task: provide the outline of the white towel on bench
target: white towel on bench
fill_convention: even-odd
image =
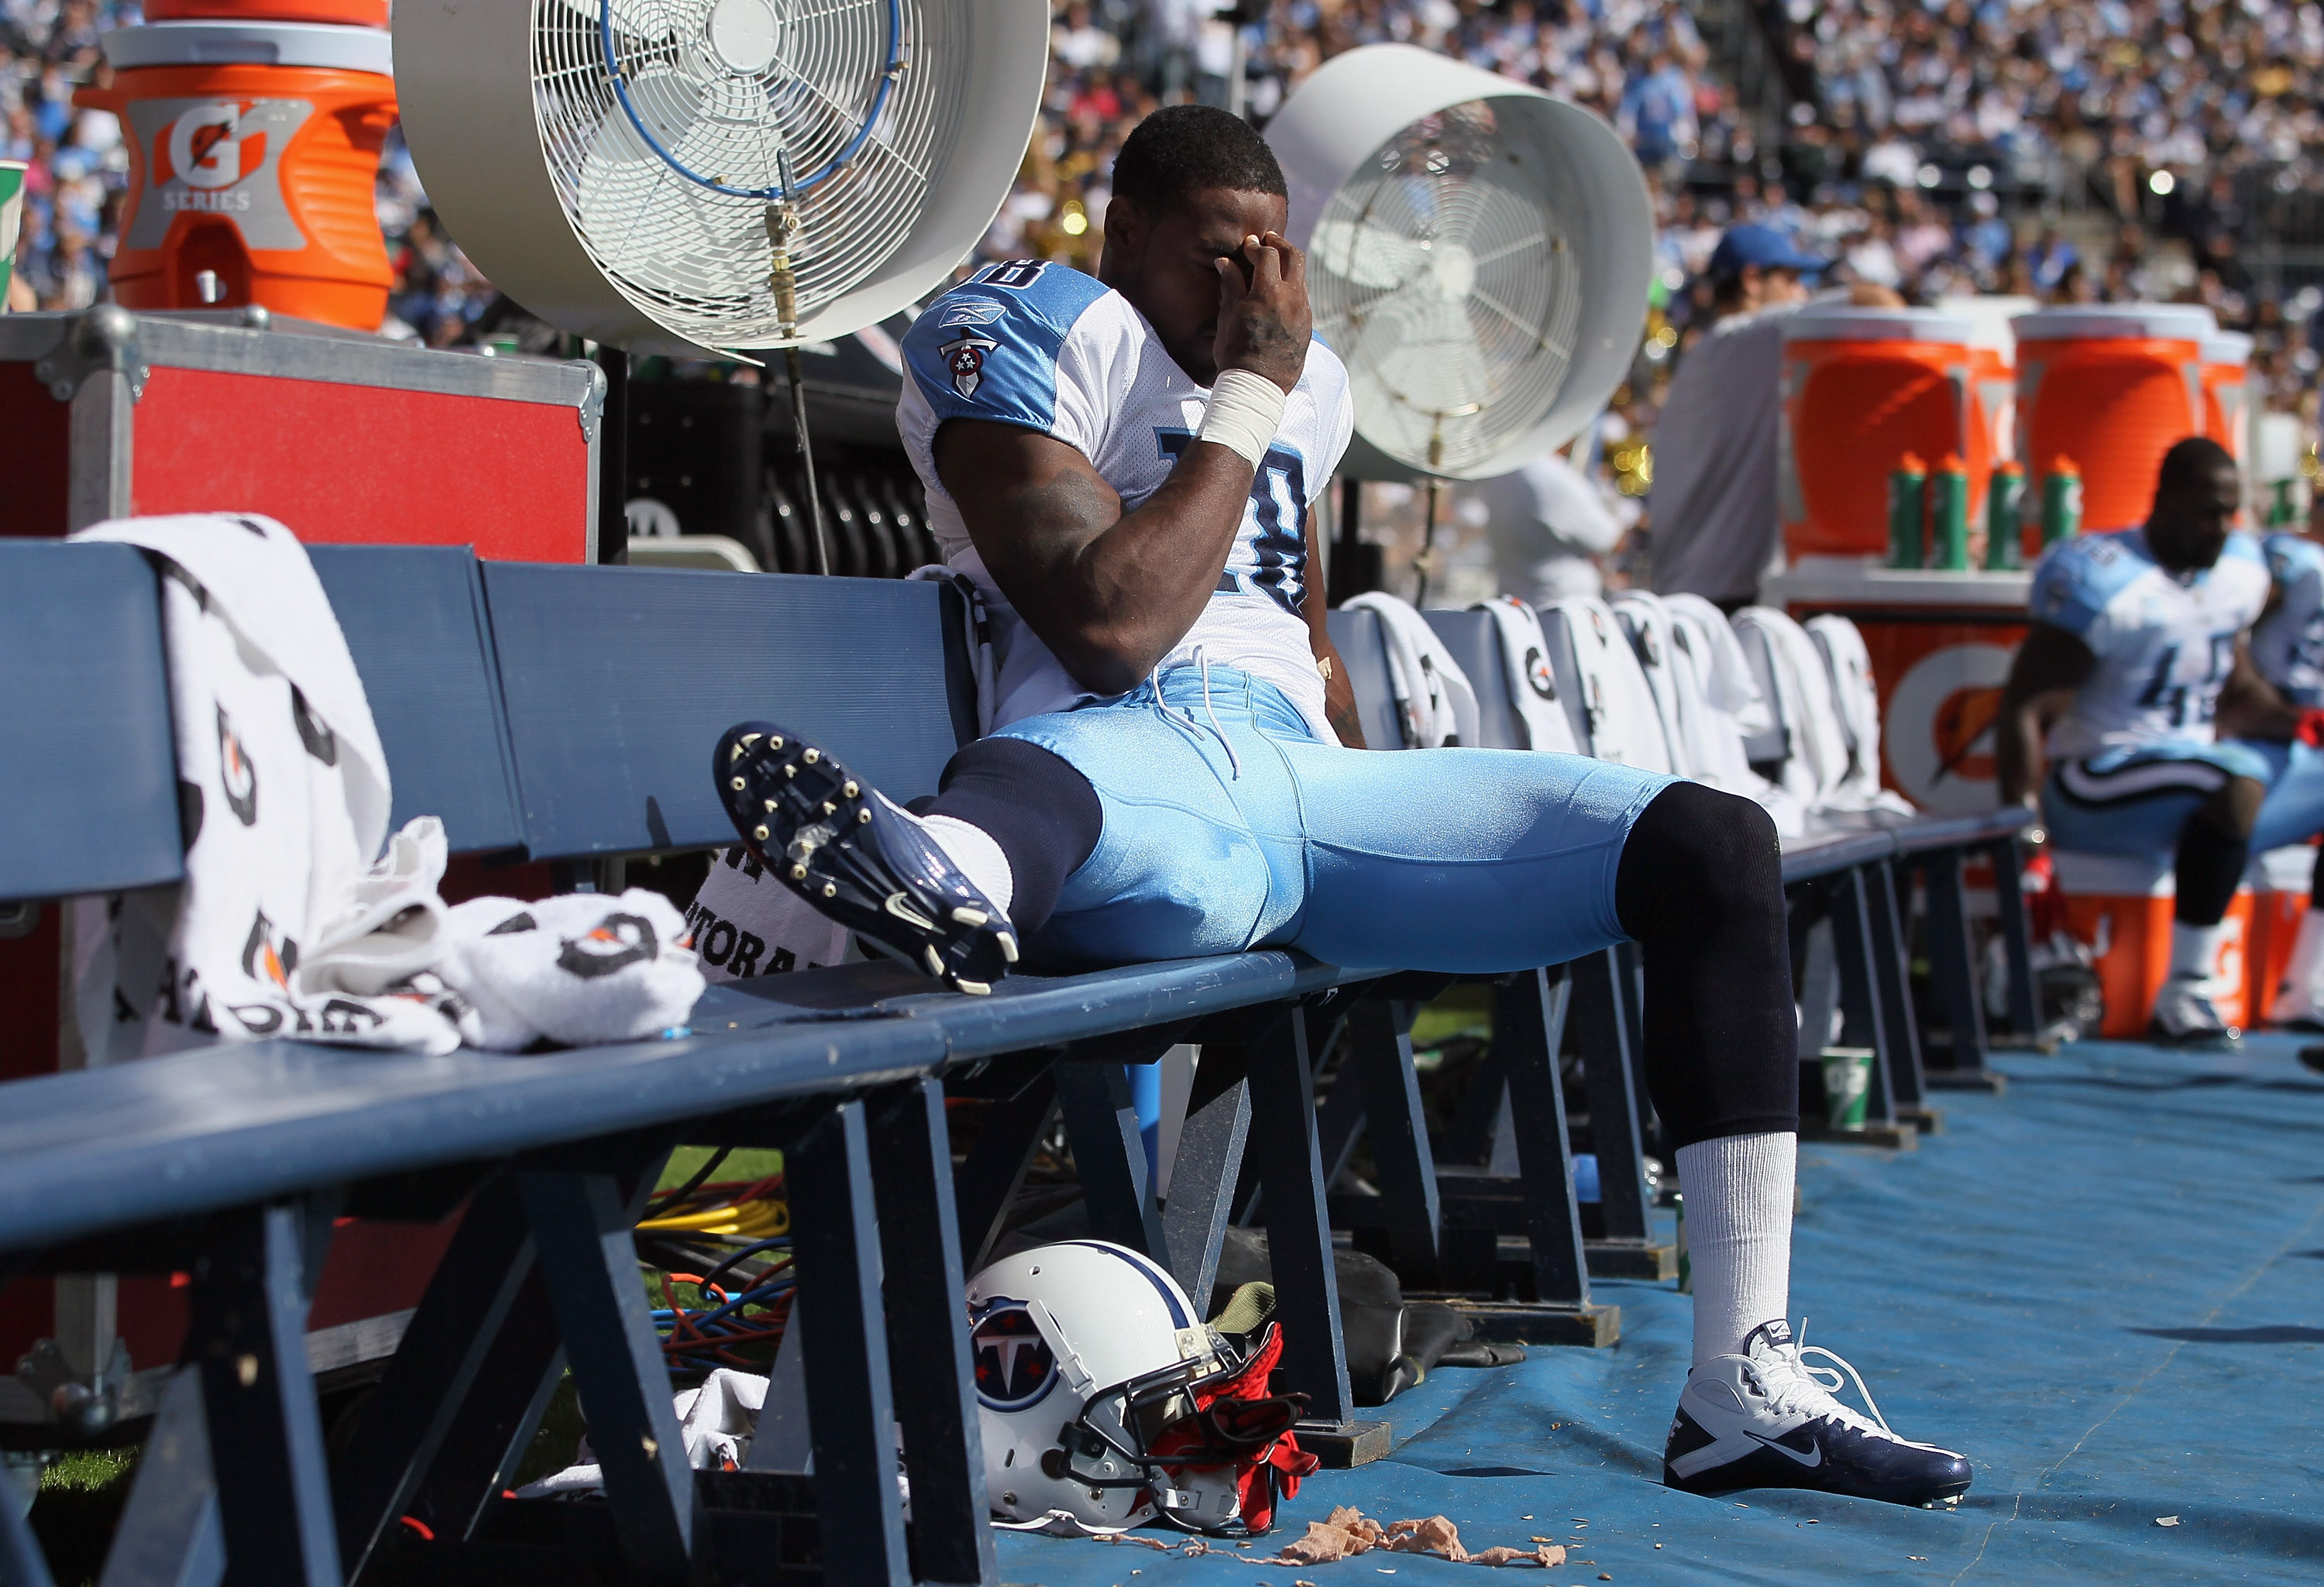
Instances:
[[[414,1001],[301,985],[300,957],[344,911],[384,839],[392,798],[389,772],[361,681],[330,605],[300,544],[280,522],[253,515],[200,515],[109,521],[73,538],[134,544],[154,557],[161,568],[161,606],[187,856],[174,918],[163,921],[124,909],[121,928],[162,934],[168,945],[156,981],[124,988],[107,1039],[82,1031],[91,1061],[174,1050],[210,1040],[285,1036],[363,1047],[447,1051],[459,1038],[443,1018]],[[150,962],[152,955],[124,948],[111,957],[117,965]]]
[[[1479,743],[1480,713],[1474,689],[1462,669],[1447,655],[1434,631],[1415,606],[1392,595],[1376,592],[1359,595],[1343,604],[1349,608],[1374,611],[1382,628],[1392,687],[1406,748],[1427,748]]]

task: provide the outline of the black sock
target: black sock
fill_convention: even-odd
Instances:
[[[975,741],[960,751],[946,767],[935,799],[912,801],[916,814],[948,816],[981,828],[996,841],[1010,865],[1013,895],[1008,915],[1020,937],[1029,937],[1049,918],[1067,879],[1093,853],[1102,827],[1102,807],[1093,786],[1072,765],[1048,750],[1017,738],[992,737]]]
[[[2209,927],[2220,923],[2245,873],[2250,851],[2246,839],[2228,833],[2200,815],[2189,819],[2182,829],[2175,858],[2176,904],[2173,917],[2180,924]]]

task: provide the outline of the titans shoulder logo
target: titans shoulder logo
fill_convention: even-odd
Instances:
[[[997,1296],[977,1309],[972,1319],[972,1349],[975,1386],[982,1404],[997,1412],[1015,1412],[1031,1407],[1045,1397],[1059,1376],[1054,1357],[1022,1301]]]
[[[938,351],[954,390],[964,398],[973,397],[982,382],[987,356],[998,349],[998,342],[964,328],[958,337],[941,345]]]

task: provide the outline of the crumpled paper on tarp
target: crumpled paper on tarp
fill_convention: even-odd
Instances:
[[[1351,1507],[1336,1507],[1326,1520],[1308,1523],[1306,1536],[1286,1545],[1280,1555],[1261,1563],[1283,1565],[1305,1565],[1337,1562],[1376,1550],[1434,1555],[1455,1563],[1471,1563],[1491,1566],[1521,1565],[1548,1568],[1565,1564],[1567,1551],[1561,1545],[1541,1545],[1528,1551],[1499,1545],[1471,1554],[1462,1545],[1455,1524],[1443,1515],[1392,1522],[1384,1527]]]

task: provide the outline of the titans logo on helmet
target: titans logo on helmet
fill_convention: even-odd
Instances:
[[[938,351],[954,389],[964,398],[973,397],[982,381],[986,355],[999,348],[996,340],[964,332],[961,336],[940,346]]]
[[[1042,1400],[1059,1376],[1054,1357],[1022,1301],[996,1296],[973,1314],[971,1338],[974,1380],[981,1403],[998,1412],[1024,1410]]]

